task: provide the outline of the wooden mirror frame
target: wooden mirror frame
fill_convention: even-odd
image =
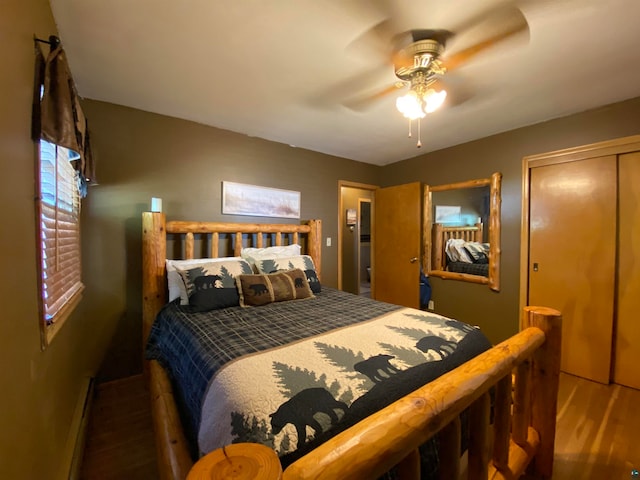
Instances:
[[[424,213],[425,219],[424,223],[425,227],[423,233],[425,245],[425,252],[423,269],[431,276],[446,279],[451,279],[488,285],[490,289],[496,291],[500,290],[499,280],[500,274],[500,259],[501,249],[500,245],[501,229],[501,173],[497,172],[492,174],[491,178],[471,180],[457,183],[434,186],[425,185],[424,199],[425,203]],[[432,193],[449,190],[490,186],[489,245],[490,243],[488,277],[454,272],[437,269],[432,269],[432,249],[433,245],[432,234],[433,227],[432,210]]]

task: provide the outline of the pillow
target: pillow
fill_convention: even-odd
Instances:
[[[267,258],[287,257],[300,255],[301,251],[301,246],[297,244],[292,244],[285,246],[277,246],[261,248],[256,248],[250,247],[241,249],[241,257],[243,258],[252,264],[256,264],[259,260]]]
[[[473,263],[478,264],[488,264],[488,257],[483,244],[476,242],[466,242],[463,247],[471,259]]]
[[[308,298],[314,297],[305,275],[303,271],[299,269],[290,270],[268,274],[239,275],[236,279],[237,286],[239,294],[239,303],[242,307],[266,305],[270,303],[277,302]]]
[[[318,277],[316,273],[315,266],[311,257],[307,255],[298,255],[289,257],[265,258],[255,263],[256,267],[259,273],[271,273],[284,270],[289,270],[297,268],[301,269],[305,274],[312,292],[317,295],[321,290],[321,285]]]
[[[235,278],[240,275],[253,273],[251,267],[244,259],[236,260],[212,262],[186,270],[177,269],[184,282],[188,296],[188,304],[198,311],[203,311],[224,308],[239,305],[239,296]]]
[[[176,269],[179,269],[187,270],[192,267],[220,261],[239,260],[243,259],[240,257],[222,257],[218,258],[205,258],[182,260],[174,260],[166,259],[166,267],[169,298],[169,303],[179,297],[181,300],[181,305],[187,305],[189,304],[187,292],[182,278]]]
[[[464,239],[448,239],[445,245],[445,251],[450,261],[457,262],[473,263],[471,258],[464,248],[465,243],[466,243]]]

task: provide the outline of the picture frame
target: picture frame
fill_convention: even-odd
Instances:
[[[300,219],[300,192],[275,188],[224,181],[222,181],[222,214]]]
[[[448,224],[459,224],[461,221],[461,206],[437,205],[435,207],[435,223]]]
[[[356,209],[347,209],[346,212],[346,225],[349,226],[355,226],[357,223],[357,213]]]

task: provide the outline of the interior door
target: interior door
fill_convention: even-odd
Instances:
[[[383,301],[415,308],[419,308],[419,281],[421,246],[422,210],[421,182],[383,188],[376,191],[373,227],[375,232],[373,250],[373,298]]]
[[[610,375],[614,302],[616,235],[616,156],[602,157],[532,168],[530,178],[530,234],[528,304],[548,306],[561,311],[563,318],[561,369],[566,372],[604,383],[609,383]]]
[[[640,151],[619,156],[619,220],[618,279],[617,306],[617,325],[614,345],[614,382],[620,384],[640,389],[640,332],[640,322],[637,317],[640,310]]]

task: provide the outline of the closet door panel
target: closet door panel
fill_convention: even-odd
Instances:
[[[614,382],[635,388],[640,390],[640,151],[619,156],[619,244],[618,259],[617,324],[614,347]]]
[[[561,358],[561,368],[565,372],[608,384],[610,379],[613,326],[615,268],[616,252],[616,156],[606,156],[532,168],[530,178],[530,216],[528,304],[548,306],[560,310],[563,316],[563,334]]]

